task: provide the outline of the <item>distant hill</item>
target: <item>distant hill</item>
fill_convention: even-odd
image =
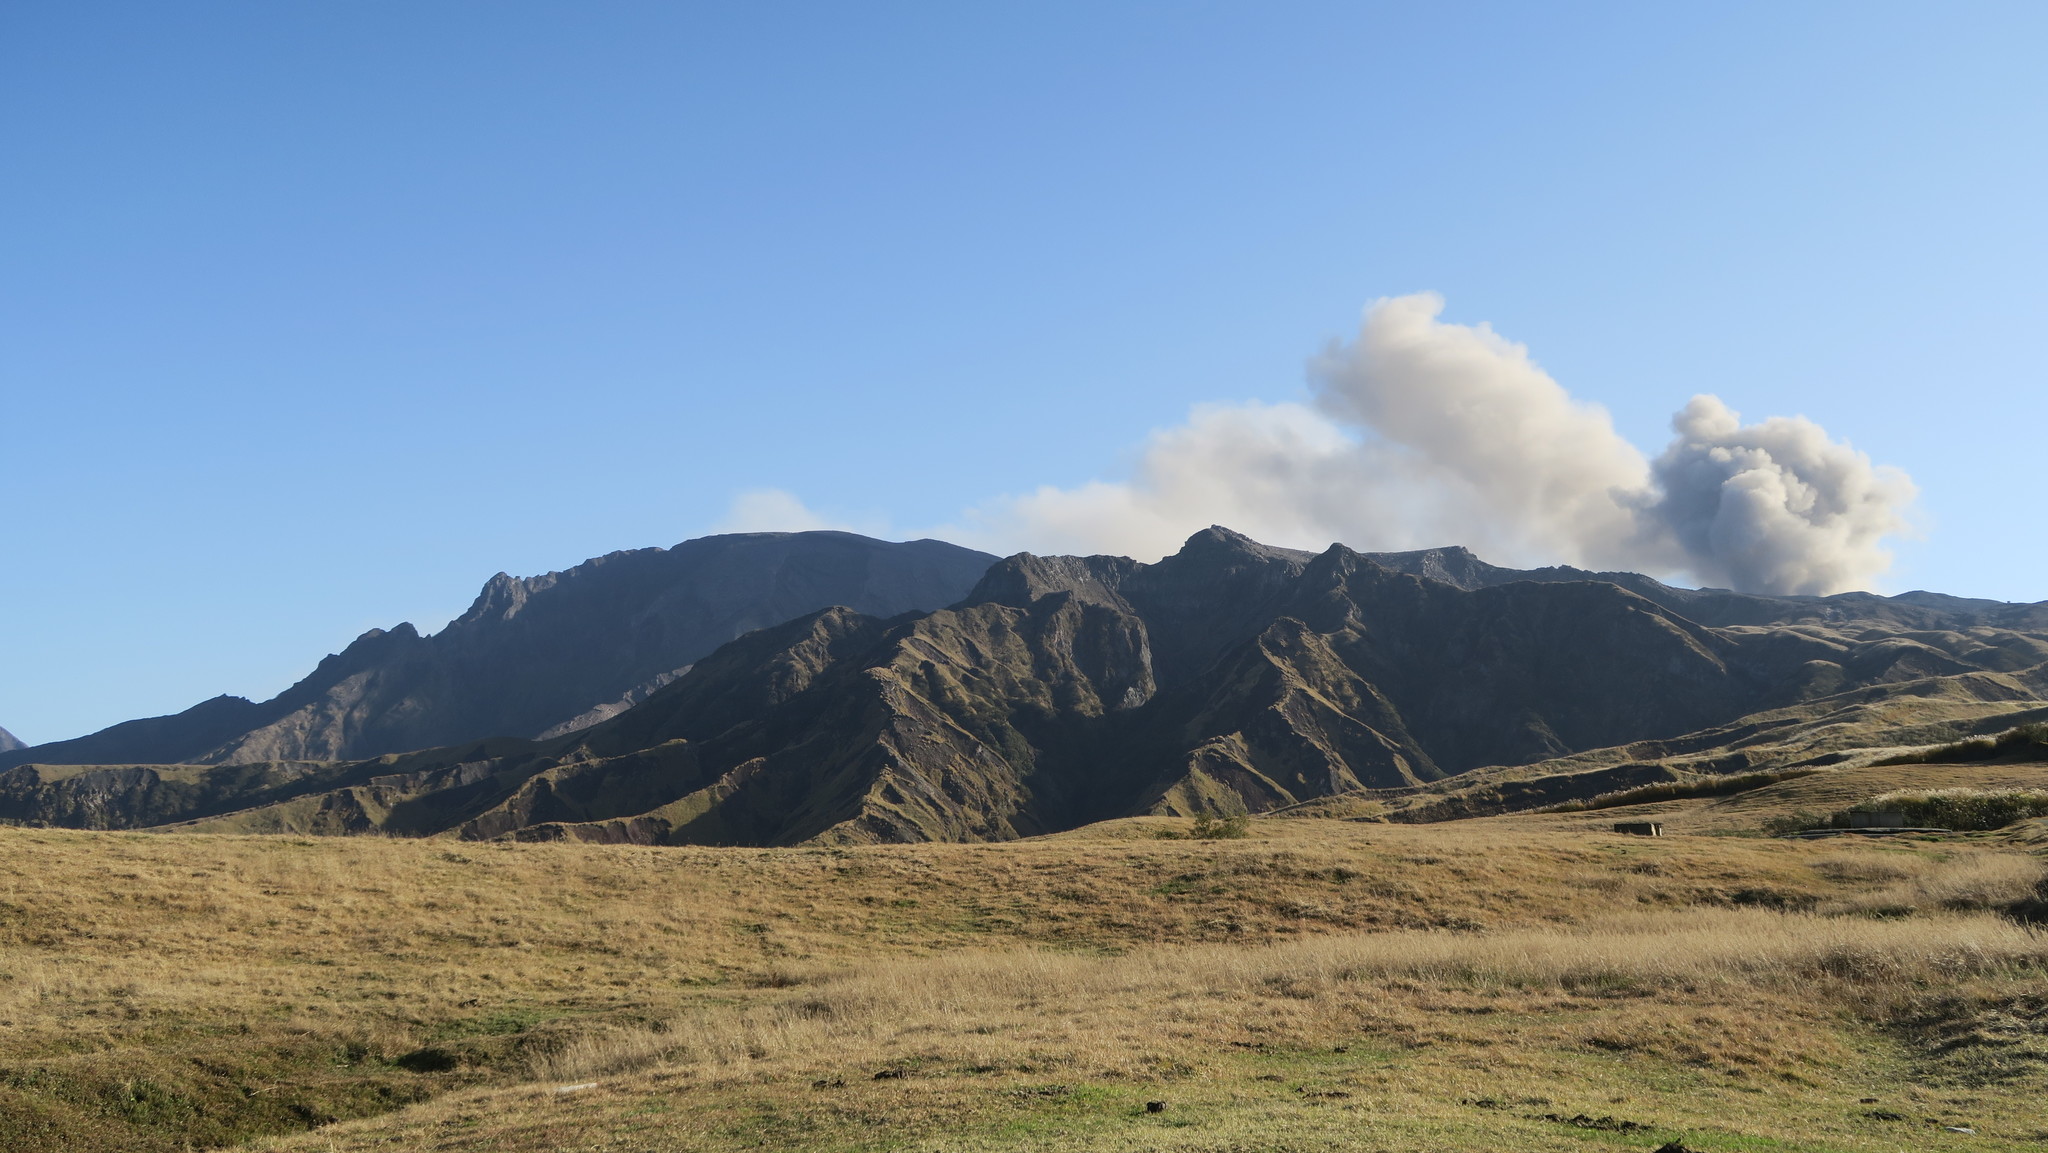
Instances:
[[[835,605],[738,637],[616,717],[543,739],[490,739],[348,764],[286,759],[179,768],[21,769],[0,775],[0,816],[67,823],[162,824],[191,819],[213,829],[722,844],[1007,839],[1125,815],[1283,809],[1328,798],[1441,795],[1446,815],[1500,807],[1508,791],[1540,803],[1578,794],[1514,782],[1536,771],[1604,792],[1674,778],[1665,761],[1683,760],[1686,774],[1756,769],[1761,749],[1837,764],[1847,749],[1907,737],[1930,740],[2048,707],[2048,608],[1931,597],[1764,598],[1669,587],[1633,574],[1500,570],[1459,549],[1373,555],[1335,546],[1319,554],[1272,548],[1223,529],[1208,529],[1156,565],[1115,557],[1008,557],[950,607],[888,619]]]
[[[0,754],[27,746],[4,728],[0,728]]]
[[[369,631],[278,697],[261,703],[223,695],[171,716],[126,722],[80,739],[0,751],[0,768],[15,764],[204,763],[352,760],[494,736],[532,736],[586,725],[613,715],[674,678],[683,668],[741,634],[829,606],[843,605],[884,618],[953,603],[973,587],[996,557],[936,540],[890,543],[842,532],[713,535],[674,546],[612,553],[561,572],[523,579],[500,573],[487,583],[468,611],[437,634],[422,637],[410,624]]]

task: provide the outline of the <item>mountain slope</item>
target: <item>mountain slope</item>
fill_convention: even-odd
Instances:
[[[436,635],[422,636],[409,624],[370,631],[275,699],[261,703],[221,696],[177,715],[127,722],[79,739],[0,753],[0,768],[20,763],[250,763],[305,760],[351,760],[499,735],[530,736],[586,726],[623,711],[735,636],[831,605],[846,605],[883,618],[955,602],[977,583],[995,557],[933,540],[891,543],[839,532],[710,536],[675,546],[609,554],[562,572],[520,580],[501,573],[488,582],[469,610]]]
[[[1110,557],[1012,557],[990,568],[971,594],[948,608],[886,620],[836,606],[739,637],[633,708],[603,722],[544,740],[497,739],[350,764],[267,763],[239,787],[219,770],[178,769],[152,783],[145,768],[50,774],[25,766],[0,776],[0,817],[99,813],[107,823],[204,819],[200,827],[246,831],[361,832],[711,844],[1009,839],[1129,814],[1273,809],[1373,790],[1409,791],[1480,768],[1583,758],[1601,789],[1669,778],[1674,770],[1642,758],[1685,758],[1689,772],[1750,763],[1732,750],[1787,724],[1882,745],[1887,726],[1963,723],[2048,702],[2048,635],[1982,624],[1990,613],[2026,623],[2034,606],[1936,605],[1882,598],[1767,598],[1718,612],[1747,621],[1775,613],[1777,623],[1705,625],[1661,601],[1719,603],[1716,595],[1551,571],[1513,581],[1456,556],[1380,558],[1336,546],[1319,555],[1276,549],[1212,528],[1157,565]],[[1931,696],[1948,702],[1932,713],[1912,703]]]
[[[0,754],[27,746],[12,734],[3,728],[0,728]]]
[[[1385,567],[1472,590],[1517,582],[1550,583],[1592,581],[1616,584],[1702,624],[1718,626],[1858,622],[1902,629],[1961,629],[1982,627],[2048,634],[2048,602],[2012,603],[1918,591],[1886,597],[1861,591],[1824,597],[1753,595],[1712,588],[1694,589],[1675,588],[1638,573],[1581,570],[1566,565],[1519,571],[1488,564],[1460,546],[1403,552],[1366,554]]]

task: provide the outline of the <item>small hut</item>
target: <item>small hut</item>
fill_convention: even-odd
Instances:
[[[1613,832],[1620,834],[1643,836],[1662,836],[1662,823],[1651,821],[1626,821],[1613,823]]]

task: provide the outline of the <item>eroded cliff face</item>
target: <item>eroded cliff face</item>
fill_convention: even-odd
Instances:
[[[1410,788],[1483,766],[1527,764],[1599,749],[1742,741],[1742,721],[1772,709],[1873,709],[1915,695],[2037,694],[2048,682],[2048,633],[1984,623],[1987,615],[2028,626],[2027,607],[1846,598],[1740,598],[1737,604],[1639,579],[1547,569],[1520,581],[1455,549],[1377,558],[1336,546],[1318,555],[1271,548],[1215,528],[1153,566],[1113,557],[1009,557],[948,608],[887,619],[836,606],[746,634],[711,653],[637,705],[590,727],[542,740],[492,739],[357,763],[269,770],[236,791],[227,777],[173,789],[139,776],[62,786],[0,777],[0,800],[16,815],[37,804],[116,821],[126,789],[138,821],[204,818],[200,828],[358,832],[658,843],[767,844],[1011,839],[1127,814],[1273,809],[1369,789]],[[1741,623],[1708,626],[1680,611],[1693,602]],[[492,613],[532,604],[509,589],[489,599]]]

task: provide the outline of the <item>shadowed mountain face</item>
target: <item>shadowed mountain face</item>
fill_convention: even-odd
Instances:
[[[3,753],[26,747],[18,738],[3,728],[0,728],[0,753]]]
[[[2048,602],[2011,603],[1917,591],[1886,597],[1860,591],[1825,597],[1779,597],[1742,594],[1720,589],[1679,589],[1637,573],[1588,571],[1564,566],[1519,571],[1487,564],[1460,546],[1398,553],[1367,553],[1375,561],[1396,571],[1420,575],[1470,590],[1523,581],[1548,583],[1595,581],[1615,584],[1704,625],[1836,624],[1856,622],[1890,628],[1939,631],[1982,627],[2048,634]]]
[[[953,603],[973,587],[996,557],[936,541],[889,543],[838,532],[714,536],[675,546],[609,554],[562,572],[522,579],[500,574],[489,581],[468,611],[436,635],[421,637],[410,624],[368,632],[279,697],[262,703],[222,696],[172,716],[127,722],[77,740],[0,752],[0,768],[12,764],[211,763],[357,759],[498,735],[529,736],[587,726],[622,711],[675,677],[683,668],[741,634],[836,604],[884,617]]]
[[[2031,607],[1925,597],[1758,598],[1671,589],[1633,574],[1511,573],[1454,550],[1372,556],[1336,546],[1319,555],[1271,548],[1215,528],[1156,565],[1112,557],[1009,557],[952,607],[890,620],[835,606],[738,637],[630,710],[584,729],[541,740],[496,739],[359,763],[62,771],[25,767],[0,775],[0,816],[145,823],[222,814],[199,827],[251,831],[360,832],[710,844],[1006,839],[1128,814],[1270,809],[1369,789],[1410,788],[1484,766],[1530,764],[1595,750],[1677,741],[1773,709],[1866,710],[1883,700],[1962,694],[1981,711],[2039,703],[2048,684],[2048,612]],[[1746,739],[1739,725],[1714,740],[1732,749]]]

